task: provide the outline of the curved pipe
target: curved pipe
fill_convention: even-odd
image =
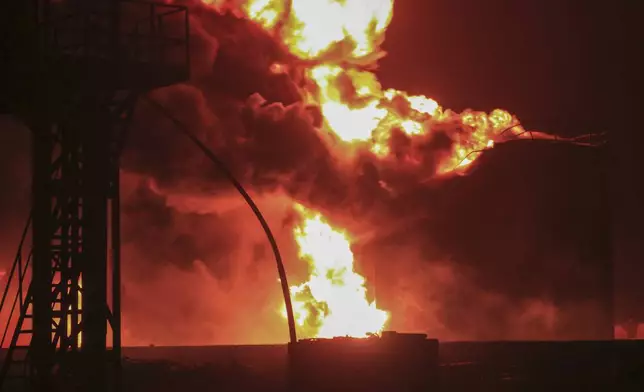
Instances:
[[[268,239],[275,257],[283,295],[287,313],[287,318],[289,331],[290,343],[295,344],[297,341],[294,316],[289,288],[286,273],[280,252],[274,236],[268,224],[260,210],[253,200],[241,184],[228,169],[224,163],[216,157],[213,152],[188,130],[186,126],[172,115],[166,108],[148,96],[144,96],[148,103],[168,118],[175,125],[176,129],[182,133],[192,141],[219,169],[233,185],[242,196],[254,213],[261,225]]]

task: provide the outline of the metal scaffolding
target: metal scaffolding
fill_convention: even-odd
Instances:
[[[32,244],[31,271],[27,269],[22,257],[15,271],[17,284],[16,297],[19,310],[7,356],[0,371],[0,388],[15,376],[35,391],[78,390],[99,392],[118,389],[121,352],[120,291],[119,158],[137,97],[148,90],[186,80],[189,72],[188,43],[188,12],[184,7],[135,1],[59,2],[41,0],[13,6],[15,29],[22,33],[16,38],[6,38],[2,46],[11,59],[2,103],[32,129]]]

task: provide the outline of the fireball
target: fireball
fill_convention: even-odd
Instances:
[[[368,301],[365,278],[354,270],[354,257],[349,236],[345,233],[332,227],[322,216],[297,204],[295,209],[303,220],[294,230],[295,239],[299,248],[300,257],[308,261],[310,272],[309,280],[298,286],[291,287],[295,317],[301,333],[307,337],[331,338],[337,336],[364,337],[381,332],[389,317],[389,313],[378,308],[375,301]]]

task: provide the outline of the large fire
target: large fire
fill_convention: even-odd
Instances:
[[[488,114],[469,110],[459,113],[444,109],[433,99],[423,96],[412,96],[394,89],[383,89],[374,73],[368,69],[384,54],[379,47],[393,15],[393,0],[241,0],[244,16],[252,20],[279,39],[293,56],[302,61],[307,82],[302,93],[307,102],[319,106],[325,120],[324,129],[338,139],[357,148],[364,147],[383,159],[389,158],[391,136],[396,132],[402,132],[412,139],[427,140],[432,137],[432,130],[449,124],[462,130],[452,136],[452,153],[443,157],[437,171],[445,173],[460,169],[472,163],[482,150],[492,147],[496,138],[526,134],[515,116],[499,108]],[[222,10],[230,6],[230,2],[223,0],[210,0],[211,5]],[[284,72],[288,67],[277,65],[272,69],[276,72]]]
[[[321,131],[335,143],[370,152],[379,160],[393,159],[392,137],[396,132],[408,138],[412,146],[431,139],[436,132],[447,127],[458,130],[450,133],[451,151],[440,158],[437,170],[439,174],[461,170],[472,163],[484,149],[492,147],[497,139],[505,135],[519,136],[525,133],[514,116],[500,109],[487,113],[471,111],[457,113],[443,108],[433,99],[423,96],[411,96],[402,91],[382,88],[372,67],[385,53],[379,48],[393,15],[393,0],[237,0],[203,0],[220,12],[231,11],[256,23],[279,41],[292,56],[292,64],[273,64],[271,72],[290,72],[289,67],[297,67],[305,80],[301,87],[301,94],[305,102],[319,107],[324,120]],[[361,336],[381,332],[389,316],[366,299],[365,279],[353,270],[353,256],[348,238],[341,231],[333,228],[318,214],[301,207],[296,207],[304,219],[304,224],[295,228],[294,234],[302,256],[310,262],[311,276],[309,281],[292,289],[297,320],[306,335],[321,337],[342,335]],[[412,165],[424,165],[411,149],[406,159]]]

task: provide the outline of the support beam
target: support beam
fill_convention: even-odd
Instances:
[[[0,89],[0,105],[29,125],[33,132],[33,192],[32,209],[33,269],[27,305],[23,306],[2,369],[28,362],[29,374],[13,374],[0,369],[0,390],[8,378],[29,376],[34,391],[83,391],[100,392],[119,387],[118,377],[108,372],[120,370],[121,338],[119,179],[118,164],[126,128],[137,97],[133,91],[145,91],[182,82],[189,78],[189,28],[187,7],[134,0],[68,1],[35,0],[24,2],[11,2],[10,12],[0,14],[0,45],[0,58],[7,60],[0,77],[9,88]],[[26,353],[26,347],[18,347],[18,338],[30,340],[27,358],[12,356],[14,352]],[[109,327],[115,356],[108,355]],[[23,325],[23,320],[33,317],[31,328]]]
[[[51,388],[53,384],[64,386],[63,380],[72,378],[83,385],[83,390],[95,392],[107,391],[113,380],[118,384],[118,376],[113,371],[120,371],[121,339],[120,300],[120,218],[118,158],[137,94],[133,93],[108,98],[78,100],[84,103],[71,111],[73,121],[44,126],[34,133],[34,172],[33,227],[34,249],[33,310],[34,314],[33,335],[31,343],[34,383],[39,390]],[[113,355],[108,352],[108,328],[111,328]]]

